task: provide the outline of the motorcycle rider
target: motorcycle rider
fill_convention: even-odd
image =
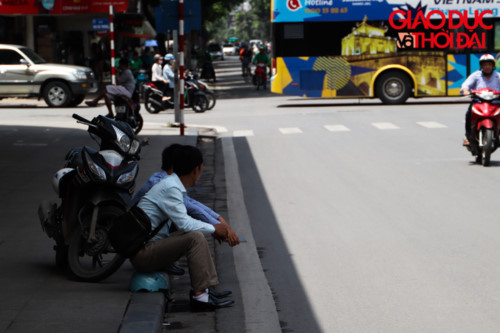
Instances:
[[[471,91],[483,88],[489,88],[500,92],[500,73],[494,70],[497,68],[495,67],[496,63],[495,58],[490,54],[485,54],[480,57],[479,62],[481,69],[471,74],[462,85],[461,92],[464,96],[470,95]],[[465,137],[463,142],[463,146],[469,146],[471,142],[469,142],[471,131],[471,111],[473,102],[471,102],[465,115]]]
[[[173,97],[175,82],[175,76],[173,68],[174,60],[174,56],[170,53],[169,53],[165,55],[165,62],[166,62],[163,68],[163,76],[168,82],[168,87],[166,90],[167,95],[171,98]]]
[[[152,75],[152,81],[162,92],[163,90],[163,100],[168,100],[170,97],[167,96],[168,83],[169,83],[167,79],[163,76],[163,62],[164,58],[159,54],[154,55],[154,64],[153,64],[151,69]]]
[[[105,103],[108,110],[106,117],[113,118],[114,116],[111,103],[117,96],[122,95],[126,96],[127,98],[131,98],[135,89],[135,80],[133,75],[129,67],[129,60],[125,58],[121,58],[119,62],[119,76],[117,79],[117,85],[107,85],[104,90],[99,93],[97,97],[90,101],[85,102],[88,106],[93,107],[97,106],[98,101],[103,98],[105,99]]]
[[[240,60],[242,64],[242,76],[246,76],[245,69],[247,66],[248,68],[250,64],[252,59],[252,53],[247,44],[246,46],[246,43],[240,51]]]
[[[257,64],[262,63],[266,65],[266,66],[270,66],[270,59],[266,51],[266,47],[264,44],[260,44],[259,47],[259,51],[255,56],[252,61],[253,64]]]

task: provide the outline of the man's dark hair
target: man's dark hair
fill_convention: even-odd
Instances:
[[[128,59],[126,58],[121,58],[119,61],[119,66],[120,66],[124,65],[129,66],[129,64],[130,64]]]
[[[201,151],[197,148],[193,146],[188,145],[184,145],[177,149],[176,149],[174,153],[173,170],[178,176],[186,175],[192,172],[196,167],[200,166],[203,162],[203,157]]]
[[[175,158],[175,154],[178,149],[182,147],[182,145],[178,144],[171,144],[171,145],[165,148],[162,153],[162,164],[161,169],[165,171],[173,167],[173,162]]]

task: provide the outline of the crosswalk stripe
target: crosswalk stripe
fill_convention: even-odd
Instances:
[[[387,122],[379,122],[375,123],[372,123],[373,126],[381,130],[399,129],[399,127],[391,123]]]
[[[234,131],[233,132],[233,137],[243,137],[254,136],[254,134],[253,130],[236,130]]]
[[[416,122],[420,125],[427,128],[447,128],[447,126],[437,122],[431,121],[427,121],[429,122]]]
[[[279,128],[280,132],[283,134],[293,134],[304,133],[299,128],[295,127],[292,127],[288,128]]]
[[[324,125],[325,128],[329,131],[334,132],[349,131],[351,130],[347,127],[343,125]]]

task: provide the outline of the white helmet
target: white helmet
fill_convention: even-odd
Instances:
[[[495,59],[491,54],[485,54],[481,56],[479,60],[480,65],[484,62],[492,62],[495,66],[496,62]]]
[[[59,193],[59,185],[62,178],[67,174],[76,169],[73,168],[64,168],[57,171],[52,180],[52,185],[54,190],[58,195]]]

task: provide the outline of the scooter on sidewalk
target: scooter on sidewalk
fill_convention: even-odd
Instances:
[[[470,145],[466,147],[476,158],[476,162],[485,166],[489,166],[492,153],[498,148],[500,143],[499,139],[500,127],[500,92],[489,88],[481,88],[483,89],[473,90],[470,95],[473,100],[471,108],[471,134],[469,139]]]
[[[74,148],[67,154],[64,168],[57,171],[52,180],[52,185],[60,200],[43,200],[39,206],[38,212],[43,231],[51,238],[55,239],[56,265],[60,267],[68,267],[74,277],[82,281],[98,282],[113,274],[126,259],[115,252],[109,241],[108,234],[114,219],[126,212],[131,202],[131,196],[134,190],[135,180],[138,173],[138,162],[141,144],[136,138],[132,129],[127,123],[111,119],[100,115],[90,121],[76,114],[72,115],[78,122],[87,126],[89,134],[99,145],[99,150],[86,146]]]

